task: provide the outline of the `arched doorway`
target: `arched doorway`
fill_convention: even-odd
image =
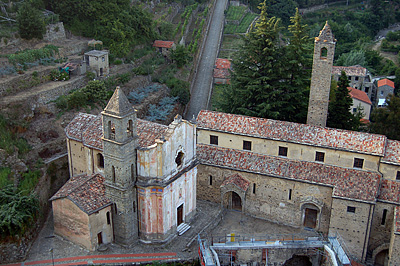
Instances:
[[[226,193],[224,197],[224,206],[229,209],[240,211],[242,211],[242,201],[241,197],[237,193],[233,191],[230,191]]]
[[[374,265],[377,266],[384,266],[388,265],[388,257],[389,251],[388,249],[384,249],[377,254],[375,258],[375,261]]]

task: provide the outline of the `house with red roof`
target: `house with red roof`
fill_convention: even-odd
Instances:
[[[376,102],[376,96],[377,90],[376,86],[373,82],[371,73],[365,68],[361,66],[357,65],[355,66],[332,66],[332,73],[333,77],[337,82],[341,74],[341,71],[344,71],[349,80],[349,86],[358,90],[365,92],[372,103]]]
[[[368,96],[364,91],[358,90],[354,88],[348,87],[347,89],[349,90],[349,94],[353,100],[353,102],[351,108],[352,113],[355,114],[361,107],[361,109],[364,114],[363,118],[367,120],[369,120],[372,104]]]
[[[153,44],[153,48],[154,46],[163,56],[168,57],[171,50],[174,50],[176,47],[175,43],[172,41],[155,40]]]
[[[378,106],[383,106],[385,105],[385,101],[388,95],[390,94],[394,94],[394,90],[395,88],[394,82],[390,80],[385,78],[378,81],[377,85],[378,85],[377,97],[378,99]]]
[[[229,59],[217,58],[215,64],[213,71],[213,76],[215,85],[216,84],[229,84],[230,82],[230,76],[231,62]]]

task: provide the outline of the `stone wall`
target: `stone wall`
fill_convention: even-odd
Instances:
[[[372,222],[372,216],[374,212],[374,206],[375,205],[357,201],[334,198],[332,203],[331,218],[329,231],[330,235],[339,234],[343,239],[347,248],[351,255],[361,261],[364,261],[367,251],[367,247],[371,224]]]
[[[49,102],[49,101],[53,101],[57,99],[59,96],[67,94],[72,90],[81,88],[85,86],[86,86],[86,81],[85,76],[80,76],[72,80],[63,84],[63,82],[59,82],[60,84],[61,85],[56,87],[51,90],[47,90],[40,93],[36,96],[38,104],[45,104]]]
[[[400,171],[400,166],[395,164],[385,163],[381,162],[379,169],[379,170],[383,175],[383,176],[385,179],[396,180],[397,172]]]
[[[389,244],[391,235],[391,230],[393,226],[394,212],[394,205],[388,203],[378,202],[375,206],[374,213],[372,220],[372,224],[369,243],[368,248],[371,251],[373,251],[380,246],[384,244]],[[382,220],[384,212],[386,216],[384,221]]]
[[[392,266],[396,266],[400,265],[400,255],[399,257],[400,251],[400,234],[397,232],[392,232],[391,243],[390,241],[389,258],[389,265]]]
[[[46,25],[46,32],[44,36],[43,37],[44,40],[50,42],[58,40],[62,40],[66,38],[65,30],[63,24],[63,22],[58,22],[58,23]]]
[[[332,188],[327,186],[323,186],[262,175],[220,168],[211,166],[198,165],[197,188],[197,195],[198,199],[221,203],[222,198],[220,186],[226,178],[236,173],[250,181],[249,187],[245,193],[245,198],[242,204],[245,213],[266,220],[295,227],[302,227],[304,220],[304,204],[310,204],[317,205],[320,210],[317,219],[317,224],[316,229],[326,234],[328,233],[331,212],[330,207],[332,203]],[[209,181],[212,177],[212,182]]]

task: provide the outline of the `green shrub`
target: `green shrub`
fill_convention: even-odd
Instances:
[[[73,109],[81,107],[86,106],[87,102],[87,95],[81,90],[77,90],[68,95],[67,102],[68,109]]]
[[[87,79],[91,80],[95,79],[96,76],[95,73],[88,71],[87,70],[86,74],[85,74]]]
[[[4,188],[4,187],[13,183],[10,177],[11,177],[11,169],[9,168],[0,168],[0,189]]]
[[[178,97],[179,102],[184,105],[185,105],[189,102],[190,98],[190,93],[189,88],[190,84],[188,82],[180,80],[176,78],[171,78],[173,79],[168,80],[166,84],[171,90],[171,95],[175,97]]]
[[[40,170],[37,170],[33,171],[29,170],[27,173],[23,173],[22,175],[23,179],[20,182],[18,186],[18,187],[21,192],[22,190],[24,195],[28,195],[29,194],[33,191],[37,184],[41,173]]]
[[[116,60],[114,60],[113,64],[116,65],[121,65],[123,63],[122,60],[118,59]]]

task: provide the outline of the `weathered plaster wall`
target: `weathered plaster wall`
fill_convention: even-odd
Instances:
[[[88,148],[84,147],[84,145],[80,142],[71,139],[67,139],[68,150],[69,154],[69,158],[72,158],[69,160],[70,168],[70,177],[81,174],[88,173]]]
[[[332,204],[331,216],[329,232],[330,235],[336,235],[337,233],[344,239],[345,243],[351,254],[361,260],[365,258],[367,250],[367,247],[371,224],[374,211],[374,205],[366,203],[342,199],[334,198]],[[355,207],[354,213],[348,211],[348,206]]]
[[[380,169],[379,169],[385,179],[396,180],[397,171],[400,171],[400,166],[398,165],[385,163],[381,163],[380,165]]]
[[[54,222],[54,233],[63,237],[73,242],[86,248],[86,249],[93,250],[91,243],[90,231],[89,226],[89,219],[88,215],[81,210],[71,201],[67,198],[55,199],[57,200],[52,201]]]
[[[112,213],[111,206],[109,206],[97,212],[92,214],[89,216],[90,232],[91,244],[92,250],[95,250],[99,246],[98,241],[98,233],[101,233],[102,237],[102,240],[104,244],[113,242],[112,216]],[[107,224],[107,212],[109,212],[110,218],[110,224]]]
[[[320,215],[318,216],[317,229],[324,233],[328,233],[331,213],[330,212],[330,207],[332,203],[332,187],[325,186],[272,177],[226,169],[210,166],[198,165],[197,190],[197,194],[199,199],[207,200],[219,203],[221,202],[221,191],[220,187],[223,181],[231,175],[237,173],[251,182],[249,187],[245,194],[244,210],[247,214],[279,223],[299,227],[303,226],[304,212],[302,208],[306,203],[311,204],[318,205],[320,209]],[[210,185],[210,176],[212,176],[212,185]],[[289,200],[289,192],[291,197]]]
[[[353,111],[353,109],[356,108],[358,109],[358,107],[360,104],[362,108],[363,106],[363,111],[364,115],[363,118],[365,119],[369,119],[370,117],[371,105],[357,99],[353,98],[353,102],[351,108],[352,113]]]
[[[243,140],[251,141],[252,145],[251,151],[258,153],[274,156],[278,156],[279,146],[288,147],[288,154],[287,158],[315,162],[316,151],[325,153],[325,159],[324,163],[327,164],[350,168],[353,168],[354,158],[359,158],[364,159],[364,164],[363,169],[368,170],[377,171],[379,163],[380,157],[352,152],[318,147],[273,140],[252,137],[225,133],[199,129],[197,140],[199,144],[210,144],[210,135],[218,136],[218,146],[235,149],[243,149]]]

